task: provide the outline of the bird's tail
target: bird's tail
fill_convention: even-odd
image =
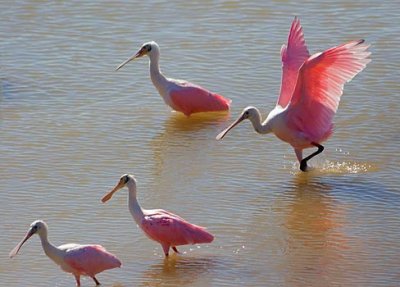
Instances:
[[[189,240],[192,244],[205,243],[209,243],[213,241],[214,240],[214,236],[210,233],[203,227],[195,225],[192,225],[192,227],[190,231],[189,230],[190,234],[188,234],[191,239]]]
[[[210,101],[209,106],[209,110],[212,111],[225,111],[229,110],[232,100],[224,97],[221,95],[214,93],[211,94],[211,96],[215,99],[212,101]]]

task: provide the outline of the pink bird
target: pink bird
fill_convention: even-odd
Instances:
[[[108,193],[102,198],[102,202],[104,203],[110,199],[116,191],[126,186],[128,187],[129,195],[129,209],[132,216],[135,221],[149,238],[160,243],[166,257],[168,256],[170,247],[177,253],[179,253],[176,246],[182,245],[204,243],[209,243],[213,241],[214,237],[202,227],[190,223],[177,215],[161,209],[156,209],[148,210],[142,209],[137,200],[136,193],[136,179],[131,175],[125,174],[120,179],[117,185]]]
[[[244,109],[239,118],[217,136],[217,140],[221,139],[234,127],[246,118],[250,120],[256,132],[262,134],[273,133],[280,139],[288,143],[293,147],[302,171],[307,171],[307,161],[322,152],[324,148],[321,143],[329,138],[333,131],[332,118],[337,111],[344,84],[349,81],[366,67],[371,60],[367,58],[370,54],[367,50],[369,46],[364,44],[364,40],[353,41],[310,56],[305,43],[303,32],[299,20],[295,17],[290,30],[287,46],[283,44],[281,51],[283,70],[280,95],[276,106],[262,124],[259,109],[250,106]],[[318,147],[317,151],[304,158],[302,154],[303,148]]]
[[[157,43],[152,41],[142,45],[138,52],[119,65],[115,70],[118,70],[129,62],[137,58],[147,55],[150,60],[150,76],[153,83],[166,104],[170,106],[173,110],[184,113],[187,117],[194,113],[205,112],[224,111],[228,111],[230,106],[231,100],[227,99],[220,95],[209,91],[199,86],[189,82],[165,77],[161,72],[159,67],[160,49]]]
[[[93,245],[65,244],[58,247],[51,244],[48,240],[47,234],[48,230],[47,224],[41,220],[35,220],[30,226],[30,228],[23,239],[9,254],[10,258],[14,257],[18,252],[24,243],[34,234],[38,234],[40,238],[42,246],[46,255],[56,263],[64,272],[72,273],[75,277],[77,286],[80,286],[80,275],[91,277],[97,285],[100,285],[99,281],[96,279],[95,275],[106,270],[116,268],[121,266],[120,260],[112,254],[106,251],[106,249],[100,245]]]

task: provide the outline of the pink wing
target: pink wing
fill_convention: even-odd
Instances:
[[[290,127],[299,131],[306,133],[310,141],[320,142],[327,138],[332,132],[332,119],[337,110],[342,93],[344,84],[349,81],[366,67],[371,60],[367,58],[370,54],[367,50],[369,46],[364,44],[364,40],[354,41],[329,49],[322,53],[315,54],[306,61],[299,71],[299,77],[288,111],[288,123]]]
[[[297,80],[299,70],[301,66],[310,56],[310,55],[305,43],[303,31],[300,22],[296,16],[290,29],[287,45],[283,45],[281,49],[282,65],[282,72],[281,89],[279,98],[277,104],[284,108],[290,102]]]
[[[224,111],[229,110],[231,100],[227,99],[220,95],[209,91],[201,87],[186,81],[180,81],[175,83],[180,87],[174,89],[170,91],[170,97],[173,104],[174,109],[183,113],[188,116],[193,113],[201,112]]]
[[[192,224],[177,216],[171,213],[160,210],[156,213],[145,216],[145,218],[142,222],[142,228],[149,237],[157,242],[164,243],[174,246],[189,244],[204,243],[212,242],[214,237],[202,227]]]
[[[121,266],[121,262],[117,257],[110,253],[103,247],[100,245],[84,245],[76,248],[70,249],[68,250],[66,255],[64,258],[65,262],[74,269],[81,274],[91,276],[95,276],[96,274],[108,269],[116,268]]]

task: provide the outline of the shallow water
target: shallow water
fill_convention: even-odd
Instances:
[[[49,223],[51,241],[56,244],[71,242],[102,244],[123,261],[123,268],[102,273],[97,277],[104,286],[124,287],[131,286],[396,286],[400,280],[399,263],[400,248],[399,133],[399,53],[398,3],[375,1],[339,1],[334,4],[282,1],[261,2],[203,1],[199,3],[160,1],[83,3],[79,1],[14,1],[0,4],[0,156],[0,190],[2,231],[0,235],[0,286],[74,286],[73,277],[61,271],[44,255],[37,237],[30,239],[12,261],[7,254],[22,237],[33,220],[41,218]],[[258,106],[265,115],[275,105],[280,83],[280,47],[286,40],[291,21],[295,15],[300,16],[310,52],[314,53],[352,39],[365,38],[371,46],[373,60],[363,72],[347,85],[335,121],[335,133],[325,144],[325,153],[311,161],[314,171],[300,174],[292,149],[272,136],[256,135],[248,122],[240,125],[219,142],[214,137],[248,105]],[[138,195],[143,208],[166,208],[193,222],[207,227],[216,237],[212,244],[180,247],[182,254],[164,261],[160,246],[149,240],[133,222],[126,206],[127,192],[122,190],[107,204],[100,204],[101,197],[112,188],[122,173],[134,173],[138,181]],[[233,102],[231,114],[195,115],[189,118],[173,112],[164,104],[149,80],[147,59],[139,59],[115,73],[114,68],[148,40],[156,40],[161,46],[161,67],[167,76],[189,80],[229,97]],[[83,286],[93,286],[91,280],[83,279]]]

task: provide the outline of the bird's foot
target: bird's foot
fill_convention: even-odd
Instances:
[[[308,167],[307,164],[307,162],[303,160],[300,162],[300,170],[304,172],[306,172]]]
[[[93,277],[91,278],[95,281],[96,285],[97,286],[101,285],[99,281],[98,282],[97,278]]]

